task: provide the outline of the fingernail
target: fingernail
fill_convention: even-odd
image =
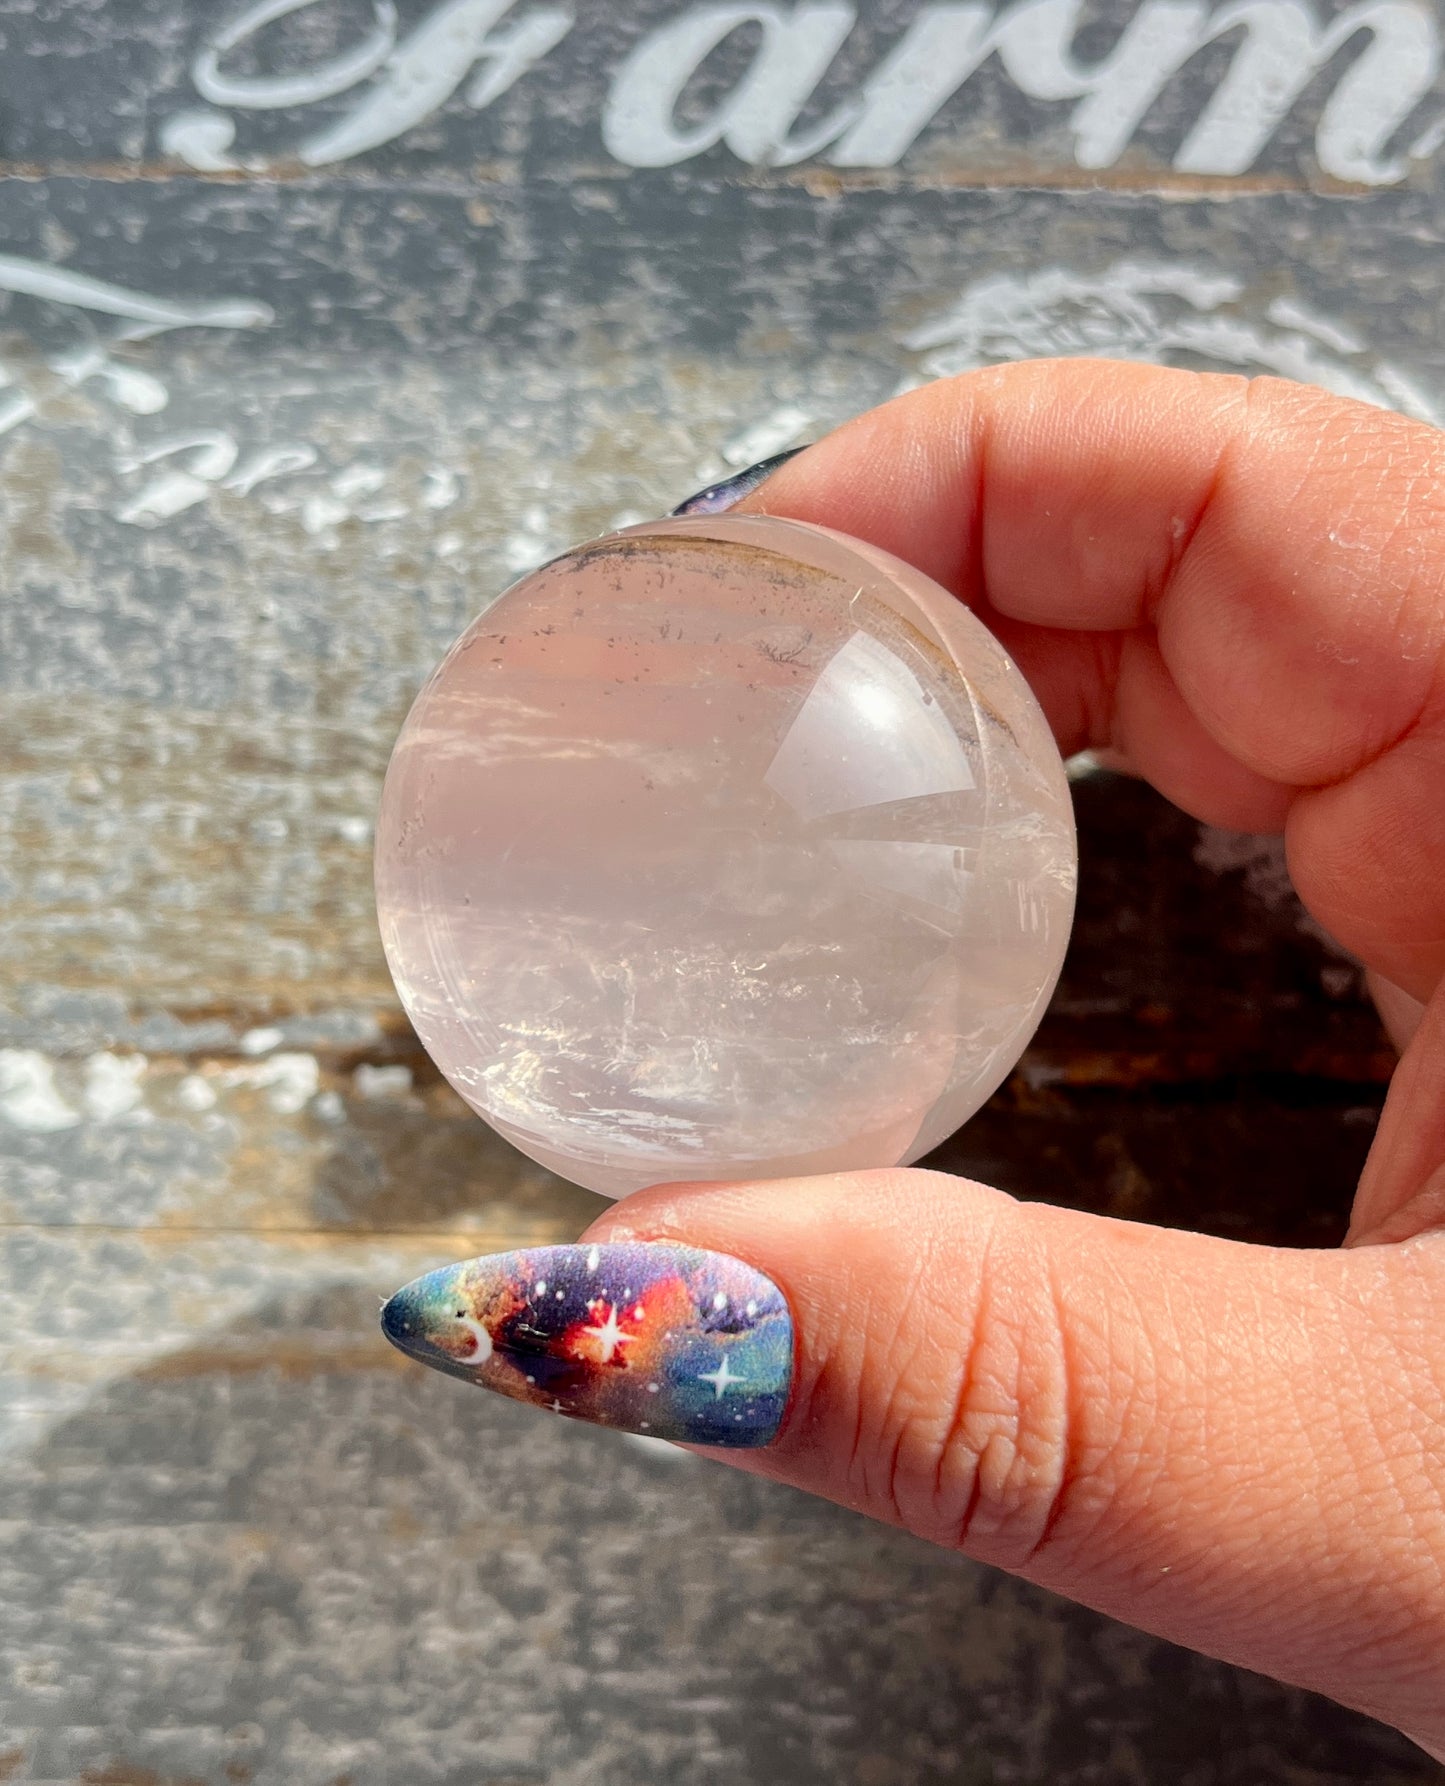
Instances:
[[[382,1331],[402,1352],[431,1367],[538,1407],[608,1427],[687,1443],[752,1448],[770,1444],[782,1422],[792,1375],[793,1329],[787,1302],[772,1280],[732,1257],[664,1242],[544,1247],[482,1257],[430,1272],[399,1290],[382,1308]]]
[[[671,512],[673,517],[722,513],[734,506],[759,486],[784,463],[806,449],[806,443],[771,456],[728,478],[708,486],[688,498]]]

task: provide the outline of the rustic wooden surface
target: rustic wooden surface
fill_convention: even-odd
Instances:
[[[369,893],[370,824],[388,748],[421,675],[488,594],[556,548],[635,518],[922,378],[1022,353],[1094,351],[1309,378],[1432,418],[1445,401],[1440,313],[1440,20],[1426,0],[1388,0],[1355,35],[1345,8],[1262,0],[1248,16],[1125,0],[952,10],[952,37],[988,30],[997,53],[904,142],[919,83],[888,89],[878,65],[949,10],[908,1],[731,9],[739,28],[704,57],[708,10],[693,4],[450,0],[301,0],[268,23],[233,0],[9,0],[0,7],[0,1290],[0,1779],[120,1786],[617,1786],[678,1780],[746,1786],[1402,1785],[1441,1774],[1397,1737],[1322,1702],[1183,1653],[829,1508],[647,1443],[544,1421],[404,1365],[375,1330],[377,1300],[413,1272],[465,1253],[574,1235],[595,1204],[505,1148],[438,1082],[401,1020],[378,952]],[[1355,974],[1294,906],[1276,844],[1205,831],[1130,783],[1092,774],[1076,782],[1084,856],[1079,930],[1056,1005],[1018,1074],[937,1161],[1029,1195],[1263,1241],[1331,1244],[1375,1123],[1390,1059]],[[1119,35],[1173,20],[1177,54],[1125,93]],[[636,69],[681,97],[649,120]]]

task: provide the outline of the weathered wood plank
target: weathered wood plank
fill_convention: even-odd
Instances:
[[[400,368],[348,361],[349,353],[467,353],[492,388],[459,388],[433,364],[407,368],[476,422],[517,407],[492,395],[520,352],[536,357],[538,420],[551,399],[580,404],[594,386],[622,390],[647,378],[648,360],[727,355],[799,375],[834,357],[881,357],[900,372],[919,363],[905,338],[945,318],[983,274],[1024,278],[1060,267],[1098,290],[1054,295],[1056,340],[1106,352],[1135,334],[1186,355],[1266,371],[1281,353],[1307,372],[1367,371],[1374,356],[1395,354],[1438,374],[1443,354],[1432,322],[1440,197],[1433,181],[1345,198],[1231,188],[1210,205],[1152,192],[974,188],[911,175],[852,181],[801,170],[628,170],[619,166],[521,182],[495,175],[433,186],[320,173],[301,181],[118,180],[82,175],[0,179],[0,228],[7,251],[53,265],[39,297],[25,274],[0,268],[0,317],[34,341],[65,343],[94,333],[78,315],[87,299],[64,275],[98,277],[134,293],[163,296],[196,316],[182,368],[222,364],[229,394],[286,366],[288,348],[335,363],[309,408],[345,405],[348,389],[387,386]],[[1004,296],[992,320],[1001,336],[1033,325],[1045,350],[1051,320]],[[125,356],[168,375],[179,350],[165,337]],[[656,413],[677,428],[706,414],[681,397]],[[1104,277],[1119,260],[1139,269],[1141,314],[1125,281]],[[547,430],[545,448],[571,456],[564,430]],[[1334,342],[1311,339],[1312,312]],[[1368,250],[1389,239],[1388,260]]]
[[[1404,1786],[1438,1772],[1381,1731],[1330,1708],[1164,1646],[845,1514],[676,1453],[572,1426],[390,1368],[369,1346],[369,1298],[301,1292],[260,1302],[215,1340],[119,1378],[0,1470],[0,1581],[11,1674],[5,1725],[28,1779],[292,1786],[297,1780],[623,1786],[624,1781],[858,1781],[881,1786],[1004,1780],[1163,1781],[1189,1773],[1231,1786],[1274,1779]]]
[[[725,167],[815,164],[835,170],[918,170],[982,182],[1176,182],[1186,192],[1226,183],[1387,188],[1430,176],[1438,162],[1441,32],[1429,5],[1401,3],[1369,12],[1373,40],[1360,44],[1361,9],[1328,0],[1313,14],[1282,4],[1256,8],[1246,30],[1222,43],[1218,15],[1111,1],[992,6],[962,15],[908,0],[792,11],[767,5],[711,11],[672,0],[636,0],[626,8],[512,4],[509,0],[401,0],[394,10],[337,4],[240,8],[219,0],[185,5],[36,9],[4,22],[5,157],[30,171],[79,166],[150,181],[176,168],[292,176],[335,165],[401,181],[464,177],[494,165],[521,179],[574,174],[579,165]]]

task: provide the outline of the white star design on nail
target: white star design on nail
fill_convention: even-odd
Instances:
[[[715,1399],[721,1399],[726,1389],[732,1384],[746,1381],[743,1378],[731,1372],[727,1355],[725,1353],[717,1370],[711,1373],[699,1374],[698,1380],[714,1385]]]
[[[602,1351],[601,1363],[610,1363],[618,1347],[631,1342],[636,1337],[622,1332],[618,1323],[616,1306],[612,1304],[609,1308],[607,1320],[599,1327],[588,1327],[583,1331],[597,1340]]]

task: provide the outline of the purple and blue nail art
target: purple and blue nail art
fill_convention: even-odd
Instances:
[[[705,488],[691,496],[671,511],[671,516],[712,515],[726,512],[759,486],[784,463],[806,449],[805,445],[785,450]]]
[[[400,1350],[426,1365],[541,1408],[609,1427],[676,1441],[716,1446],[759,1447],[772,1442],[782,1422],[792,1377],[794,1325],[778,1286],[749,1266],[725,1255],[665,1243],[546,1247],[478,1258],[432,1272],[400,1289],[382,1309],[383,1332]]]

